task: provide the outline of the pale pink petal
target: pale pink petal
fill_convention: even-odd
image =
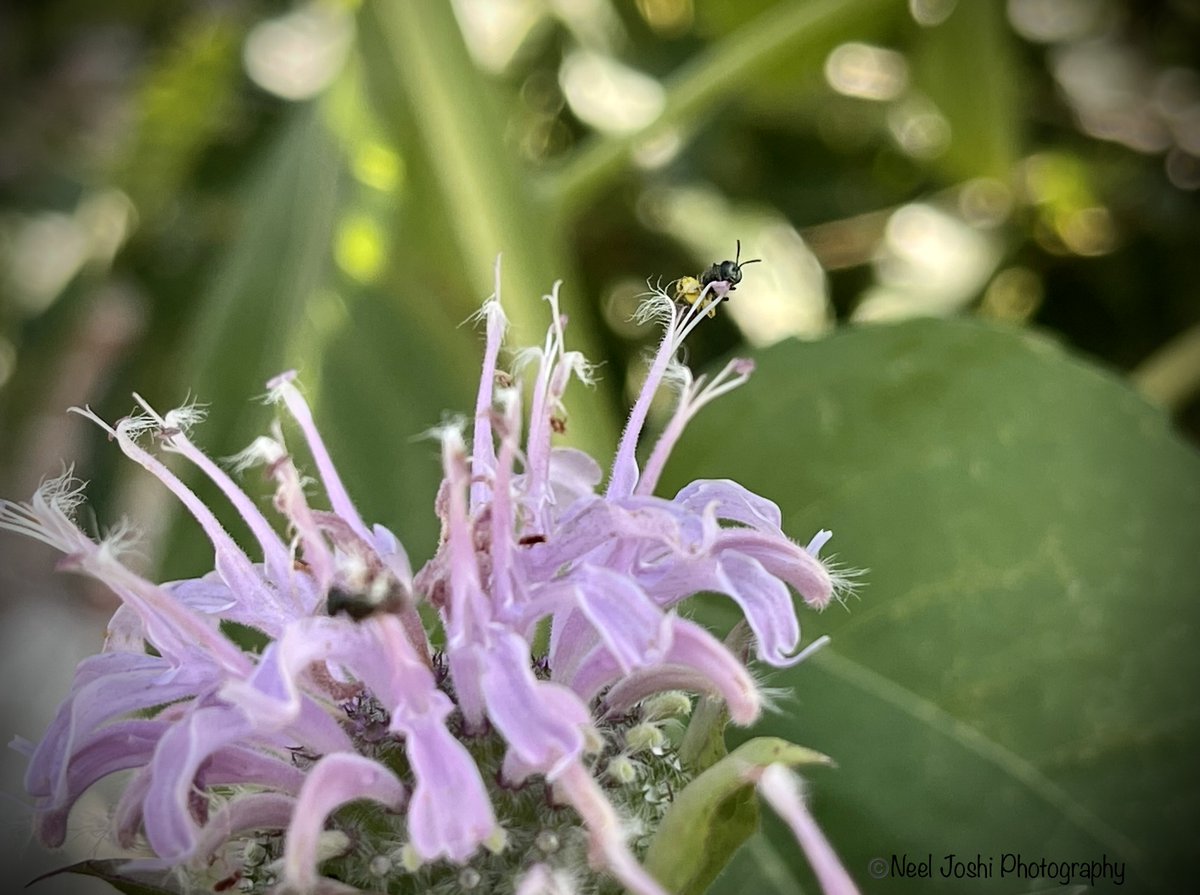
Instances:
[[[226,843],[241,833],[282,830],[288,827],[298,802],[294,797],[272,792],[252,792],[235,796],[211,816],[198,837],[194,851],[193,862],[199,862],[207,859]]]
[[[402,808],[407,794],[404,786],[390,770],[377,762],[357,754],[340,753],[323,757],[310,771],[294,810],[286,833],[283,884],[302,892],[310,892],[317,883],[317,853],[318,841],[327,817],[340,806],[358,799],[369,799],[381,803],[389,810],[398,811]]]
[[[151,764],[151,781],[143,803],[144,825],[147,837],[156,854],[170,861],[184,861],[190,858],[197,844],[200,826],[192,812],[191,796],[195,777],[202,762],[221,747],[241,739],[252,731],[254,725],[236,710],[224,705],[198,709],[173,726],[160,739]]]
[[[758,780],[758,790],[781,818],[788,824],[804,852],[825,895],[858,895],[859,890],[848,874],[837,855],[809,812],[797,777],[784,765],[774,764],[763,770]]]
[[[580,815],[589,831],[589,853],[592,864],[613,874],[633,895],[668,895],[665,889],[639,864],[627,845],[625,835],[615,811],[605,795],[585,767],[572,763],[556,781],[556,788]]]
[[[518,636],[503,629],[492,629],[489,633],[490,644],[485,649],[483,663],[483,691],[489,717],[521,760],[551,776],[581,754],[584,745],[583,728],[590,723],[590,714],[586,706],[570,689],[554,683],[537,680],[533,673],[527,644]]]
[[[472,479],[470,505],[475,508],[490,495],[490,480],[496,461],[491,421],[494,387],[497,371],[497,361],[507,323],[499,298],[499,260],[497,260],[496,293],[492,299],[485,303],[481,311],[486,320],[486,343],[475,410],[471,467]]]
[[[463,863],[497,831],[497,823],[478,769],[466,748],[447,731],[441,718],[425,717],[408,719],[393,725],[406,735],[405,749],[417,780],[408,812],[408,828],[414,849],[427,862],[443,857]],[[451,707],[446,699],[446,713]]]
[[[625,676],[606,651],[596,649],[581,666],[569,685],[584,701],[589,701],[615,681],[622,680],[616,698],[623,704],[632,704],[652,693],[675,688],[676,684],[688,681],[703,683],[702,687],[690,686],[686,689],[698,689],[718,695],[726,701],[732,721],[740,725],[747,725],[756,719],[761,709],[761,698],[752,677],[741,662],[709,632],[695,623],[672,615],[672,645],[661,664]]]
[[[293,370],[273,378],[266,384],[273,396],[281,399],[303,432],[313,459],[316,464],[333,512],[347,521],[364,540],[370,541],[372,536],[354,506],[319,433],[308,404],[293,383],[296,375]]]
[[[35,832],[42,843],[50,847],[57,847],[63,844],[67,830],[67,821],[70,810],[87,789],[101,779],[116,772],[145,765],[149,760],[166,727],[161,721],[137,720],[116,723],[89,737],[87,741],[74,750],[61,788],[53,798],[39,799],[35,815]]]

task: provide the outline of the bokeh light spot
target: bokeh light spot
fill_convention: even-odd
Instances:
[[[383,230],[377,221],[365,215],[353,215],[344,219],[338,227],[335,243],[335,259],[338,266],[350,277],[360,282],[369,283],[377,278],[383,266],[386,256]]]

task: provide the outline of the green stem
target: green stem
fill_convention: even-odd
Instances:
[[[1149,399],[1171,410],[1178,410],[1200,391],[1200,323],[1178,335],[1140,364],[1131,375],[1134,384]]]
[[[662,113],[656,121],[633,134],[597,137],[543,185],[548,198],[560,213],[576,211],[627,168],[632,153],[639,144],[671,128],[695,121],[714,105],[728,99],[770,69],[799,55],[817,56],[849,34],[861,32],[873,20],[880,24],[905,7],[899,0],[813,0],[809,2],[779,3],[691,60],[667,81],[667,99]]]

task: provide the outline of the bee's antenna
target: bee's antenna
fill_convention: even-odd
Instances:
[[[752,259],[745,262],[740,262],[740,238],[736,243],[737,250],[735,257],[735,267],[739,267],[752,263],[761,262],[762,259]]]

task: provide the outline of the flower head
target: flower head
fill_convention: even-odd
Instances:
[[[755,721],[764,699],[744,663],[708,631],[674,611],[679,602],[703,590],[725,594],[740,605],[762,661],[781,667],[803,659],[793,591],[815,609],[831,601],[839,582],[816,555],[827,531],[803,548],[784,535],[777,506],[730,480],[695,480],[669,499],[652,494],[674,445],[699,409],[749,379],[752,363],[736,359],[710,380],[693,378],[676,360],[681,344],[705,313],[703,301],[684,309],[659,293],[642,309],[665,333],[625,428],[604,490],[600,466],[586,453],[552,444],[565,416],[564,396],[572,379],[588,381],[592,371],[580,353],[568,350],[555,284],[545,342],[518,355],[515,374],[499,372],[505,317],[498,298],[485,303],[486,345],[473,425],[438,429],[444,475],[436,509],[443,529],[439,549],[416,575],[395,535],[360,518],[290,372],[269,382],[270,397],[295,419],[314,460],[328,509],[313,507],[278,426],[237,458],[240,468],[261,464],[286,527],[281,535],[230,476],[196,447],[187,434],[200,415],[194,405],[161,415],[138,397],[141,412],[110,425],[88,409],[78,411],[105,429],[125,454],[160,480],[198,521],[214,547],[213,570],[198,578],[157,585],[121,564],[118,538],[94,543],[71,521],[82,487],[68,474],[46,483],[28,504],[0,503],[0,525],[43,540],[65,553],[62,565],[104,581],[121,598],[103,652],[79,665],[71,691],[30,760],[25,786],[36,801],[37,832],[46,844],[62,844],[71,806],[92,783],[118,770],[133,770],[113,819],[120,844],[148,849],[138,867],[171,869],[189,881],[237,878],[245,891],[332,892],[337,884],[394,892],[470,890],[568,891],[587,866],[644,895],[663,891],[636,860],[672,790],[688,779],[659,728],[688,707],[678,690],[719,696],[739,725]],[[148,435],[161,451],[179,454],[217,484],[258,542],[253,559],[227,534],[215,515],[144,443]],[[640,469],[636,459],[652,397],[664,382],[678,388],[678,406]],[[244,650],[225,634],[222,621],[251,626],[269,638],[260,655]],[[417,609],[430,604],[442,628],[444,648],[435,652]],[[548,650],[533,656],[539,630],[549,630]],[[521,378],[530,380],[528,412]]]

